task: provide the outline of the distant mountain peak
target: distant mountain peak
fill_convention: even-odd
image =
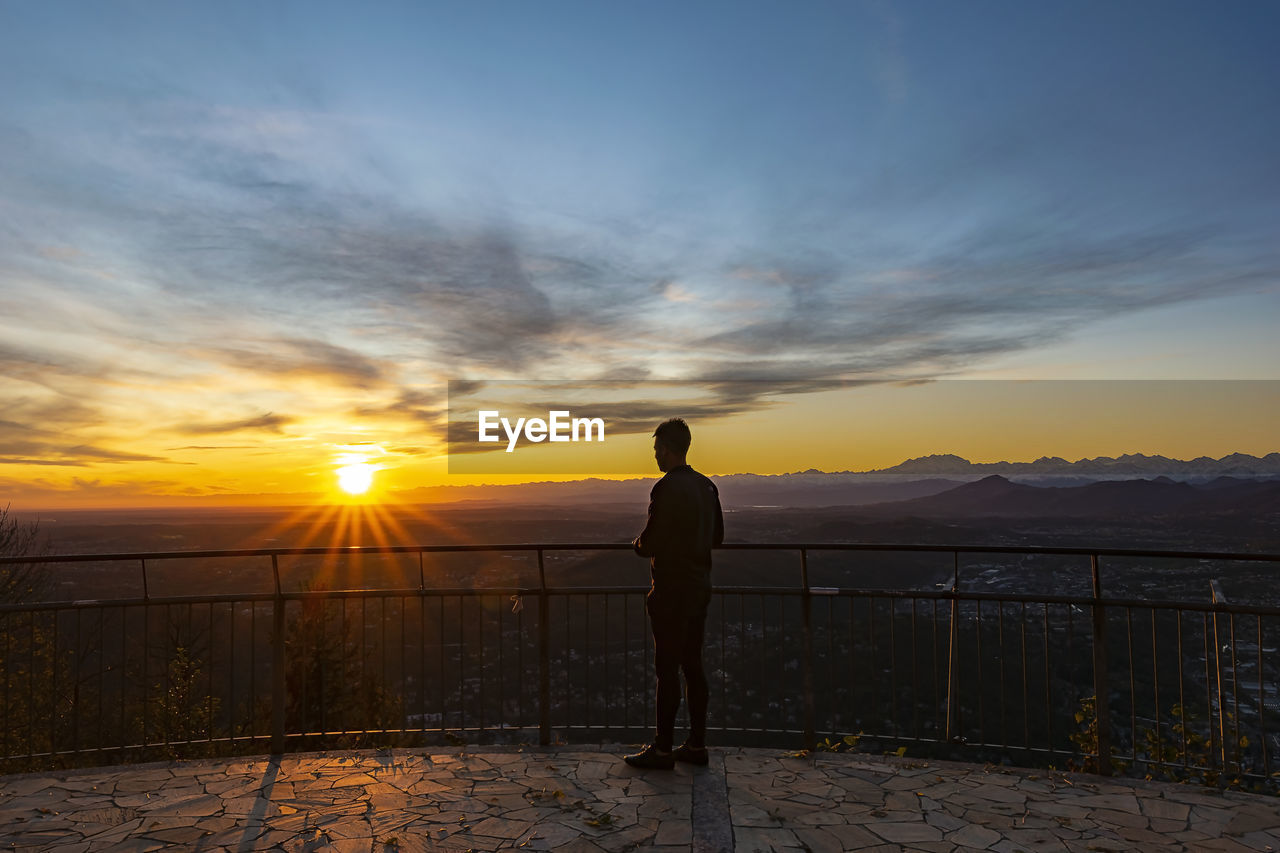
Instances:
[[[879,470],[883,472],[908,473],[919,471],[942,472],[948,472],[958,470],[966,470],[973,466],[969,460],[954,454],[932,454],[910,459],[891,467]]]
[[[1280,476],[1280,452],[1273,452],[1262,458],[1244,453],[1232,453],[1219,459],[1203,456],[1190,460],[1180,460],[1157,454],[1125,453],[1117,457],[1103,456],[1082,458],[1073,462],[1058,456],[1042,456],[1031,462],[1002,461],[974,463],[956,454],[933,454],[909,459],[895,466],[863,472],[869,474],[957,476],[973,476],[991,473],[1018,476],[1070,476],[1085,477],[1098,476],[1113,477],[1118,476],[1190,478],[1203,480],[1229,473],[1246,476]]]
[[[1031,485],[1012,481],[1000,475],[992,475],[929,496],[879,504],[864,510],[878,515],[905,518],[957,517],[1062,518],[1168,517],[1198,515],[1208,512],[1244,512],[1252,514],[1280,511],[1280,482],[1273,479],[1245,480],[1224,478],[1199,486],[1175,481],[1163,476],[1152,479],[1128,478],[1102,480],[1084,485],[1060,486]]]

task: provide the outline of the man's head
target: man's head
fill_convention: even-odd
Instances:
[[[682,418],[671,418],[658,426],[654,433],[654,456],[660,471],[664,473],[685,464],[687,454],[691,441],[691,434],[688,426]]]

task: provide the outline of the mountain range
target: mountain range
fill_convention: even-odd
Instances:
[[[870,475],[984,476],[994,474],[1009,476],[1114,478],[1120,476],[1152,477],[1163,476],[1178,480],[1208,480],[1223,476],[1240,477],[1280,476],[1280,453],[1273,452],[1261,457],[1240,453],[1233,453],[1217,459],[1203,456],[1190,460],[1179,460],[1160,455],[1126,454],[1116,457],[1085,458],[1072,462],[1060,457],[1041,457],[1031,462],[1012,462],[974,463],[953,454],[933,455],[911,459],[892,467],[865,472]]]
[[[979,481],[963,484],[938,494],[909,500],[888,502],[858,507],[861,515],[935,518],[964,517],[1047,518],[1110,518],[1249,513],[1261,516],[1280,513],[1280,480],[1249,480],[1225,477],[1201,484],[1178,482],[1168,478],[1104,481],[1075,486],[1039,486],[1017,483],[999,475],[992,475]]]
[[[922,456],[882,470],[829,472],[812,470],[776,475],[737,474],[714,477],[726,506],[769,506],[786,507],[859,506],[927,498],[995,475],[1012,486],[1073,487],[1108,481],[1164,480],[1185,485],[1207,485],[1226,477],[1247,482],[1280,479],[1280,452],[1260,457],[1235,452],[1217,459],[1206,457],[1184,460],[1138,454],[1080,459],[1072,463],[1060,457],[1043,457],[1031,462],[974,463],[953,454]],[[584,505],[643,504],[657,475],[652,478],[620,480],[587,479],[564,482],[537,482],[509,485],[447,486],[424,487],[399,493],[400,501],[430,503],[471,501],[498,504]]]

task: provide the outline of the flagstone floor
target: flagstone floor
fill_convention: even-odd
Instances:
[[[850,754],[795,757],[768,749],[716,749],[710,768],[679,766],[673,771],[636,771],[621,762],[622,747],[579,747],[361,751],[165,763],[0,777],[0,848],[81,851],[208,850],[481,851],[515,848],[577,852],[638,850],[989,851],[1280,850],[1280,799],[1168,784],[1105,779],[1084,775]]]

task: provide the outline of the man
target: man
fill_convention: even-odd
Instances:
[[[646,603],[655,644],[656,692],[656,730],[654,742],[638,753],[624,757],[627,763],[635,767],[671,769],[677,760],[700,765],[708,764],[705,734],[709,690],[701,658],[706,615],[710,599],[711,550],[724,542],[723,518],[716,485],[687,465],[686,457],[691,441],[690,429],[681,418],[673,418],[659,425],[654,434],[654,457],[663,476],[651,490],[646,528],[632,543],[636,553],[651,559],[652,584]],[[674,723],[681,699],[679,671],[683,670],[690,723],[690,735],[683,745],[673,750]]]

